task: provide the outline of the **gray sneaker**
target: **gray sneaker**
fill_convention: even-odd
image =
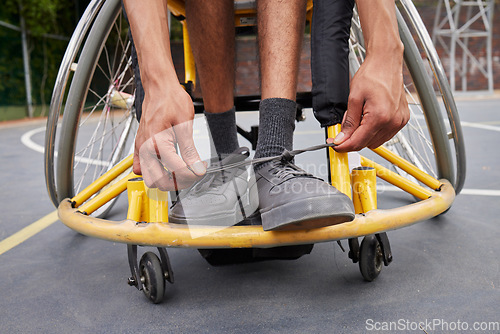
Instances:
[[[322,180],[307,173],[286,159],[278,161],[272,161],[259,169],[256,173],[259,198],[259,206],[264,230],[289,230],[318,228],[351,221],[355,218],[353,203],[350,198]]]
[[[223,167],[228,169],[208,173],[198,182],[189,188],[180,192],[177,200],[170,210],[169,215],[169,222],[178,224],[224,226],[233,226],[254,213],[258,207],[258,196],[253,167],[247,166],[229,167],[233,164],[244,161],[249,155],[249,148],[241,148],[222,159],[212,159],[208,170]]]

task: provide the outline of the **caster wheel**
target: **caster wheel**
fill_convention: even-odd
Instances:
[[[151,302],[155,303],[160,303],[163,299],[165,287],[165,283],[162,266],[160,261],[158,257],[155,253],[151,252],[146,252],[142,257],[140,261],[139,269],[140,275],[140,279],[143,287],[143,291],[145,295]]]
[[[370,282],[377,278],[380,273],[382,269],[383,263],[383,255],[381,247],[375,235],[367,235],[363,240],[360,246],[359,257],[359,267],[362,275],[365,280]]]

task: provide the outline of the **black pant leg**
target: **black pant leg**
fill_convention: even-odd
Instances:
[[[340,123],[346,110],[349,92],[349,67],[348,58],[349,52],[348,43],[354,4],[354,0],[314,0],[311,41],[312,98],[314,114],[322,127],[328,126]]]

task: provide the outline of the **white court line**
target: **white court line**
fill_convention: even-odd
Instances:
[[[498,132],[500,132],[500,126],[497,126],[479,123],[463,121],[459,123],[464,127],[468,127],[481,129],[493,131]],[[425,119],[424,115],[412,115],[413,118],[419,120],[425,120]],[[447,118],[443,118],[444,122],[449,120]]]
[[[486,196],[495,197],[500,197],[500,190],[480,189],[462,189],[460,195]],[[394,186],[389,186],[384,184],[384,185],[378,187],[378,192],[382,193],[387,191],[388,192],[405,192],[402,190]]]
[[[25,133],[21,136],[21,141],[24,145],[33,150],[40,153],[44,154],[44,147],[34,142],[31,137],[36,134],[45,131],[46,127],[40,127],[29,131]],[[108,167],[110,163],[105,161],[100,160],[87,158],[88,157],[75,156],[75,161],[94,165]],[[59,152],[55,151],[53,156],[57,157],[58,153]]]
[[[488,125],[479,123],[465,122],[461,121],[461,125],[467,127],[477,128],[487,130],[500,132],[500,127],[498,126]]]
[[[461,189],[463,190],[459,193],[461,194],[470,195],[489,196],[500,196],[500,190],[496,190],[480,189]]]
[[[44,152],[44,147],[34,142],[31,138],[34,135],[45,130],[45,126],[28,131],[21,136],[21,142],[30,149],[43,154]],[[500,195],[500,190],[480,189],[462,189],[460,195],[488,196],[499,197]],[[471,127],[500,132],[500,127],[496,126],[467,122],[461,122],[462,126]],[[100,160],[77,156],[75,160],[81,162],[104,166],[108,166],[108,163]],[[302,135],[321,133],[323,132],[320,130],[311,130],[307,131],[296,131],[295,134]],[[403,191],[398,188],[391,186],[384,186],[383,191]],[[195,130],[193,134],[198,134],[200,130]],[[57,156],[57,151],[53,153]]]
[[[44,147],[32,141],[31,138],[34,135],[45,130],[45,125],[44,127],[40,127],[29,131],[25,133],[21,136],[21,142],[27,147],[35,151],[40,153],[44,153]],[[57,152],[55,152],[56,157],[57,156]]]

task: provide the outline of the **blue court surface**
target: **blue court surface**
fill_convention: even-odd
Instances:
[[[0,179],[0,333],[362,333],[374,331],[430,333],[465,332],[500,333],[500,217],[500,127],[499,98],[457,100],[466,141],[467,159],[467,177],[464,189],[448,212],[440,216],[403,229],[389,232],[394,260],[372,283],[363,281],[358,268],[334,242],[316,244],[311,254],[294,261],[271,261],[215,267],[211,266],[193,249],[168,249],[177,282],[168,284],[163,304],[153,305],[137,290],[126,285],[129,271],[125,245],[91,238],[78,234],[58,221],[46,191],[43,173],[43,157],[44,121],[39,120],[0,125],[1,174]],[[309,111],[307,121],[296,125],[295,148],[323,143],[323,133]],[[379,201],[395,206],[408,204],[411,199],[403,193],[389,188],[380,193]],[[319,174],[325,161],[324,151],[299,156],[296,160],[310,171],[316,165]],[[127,208],[126,196],[122,196],[112,212],[111,219],[123,219]],[[238,114],[238,119],[246,125],[256,123],[257,113]],[[248,145],[244,139],[240,139],[241,145]]]

